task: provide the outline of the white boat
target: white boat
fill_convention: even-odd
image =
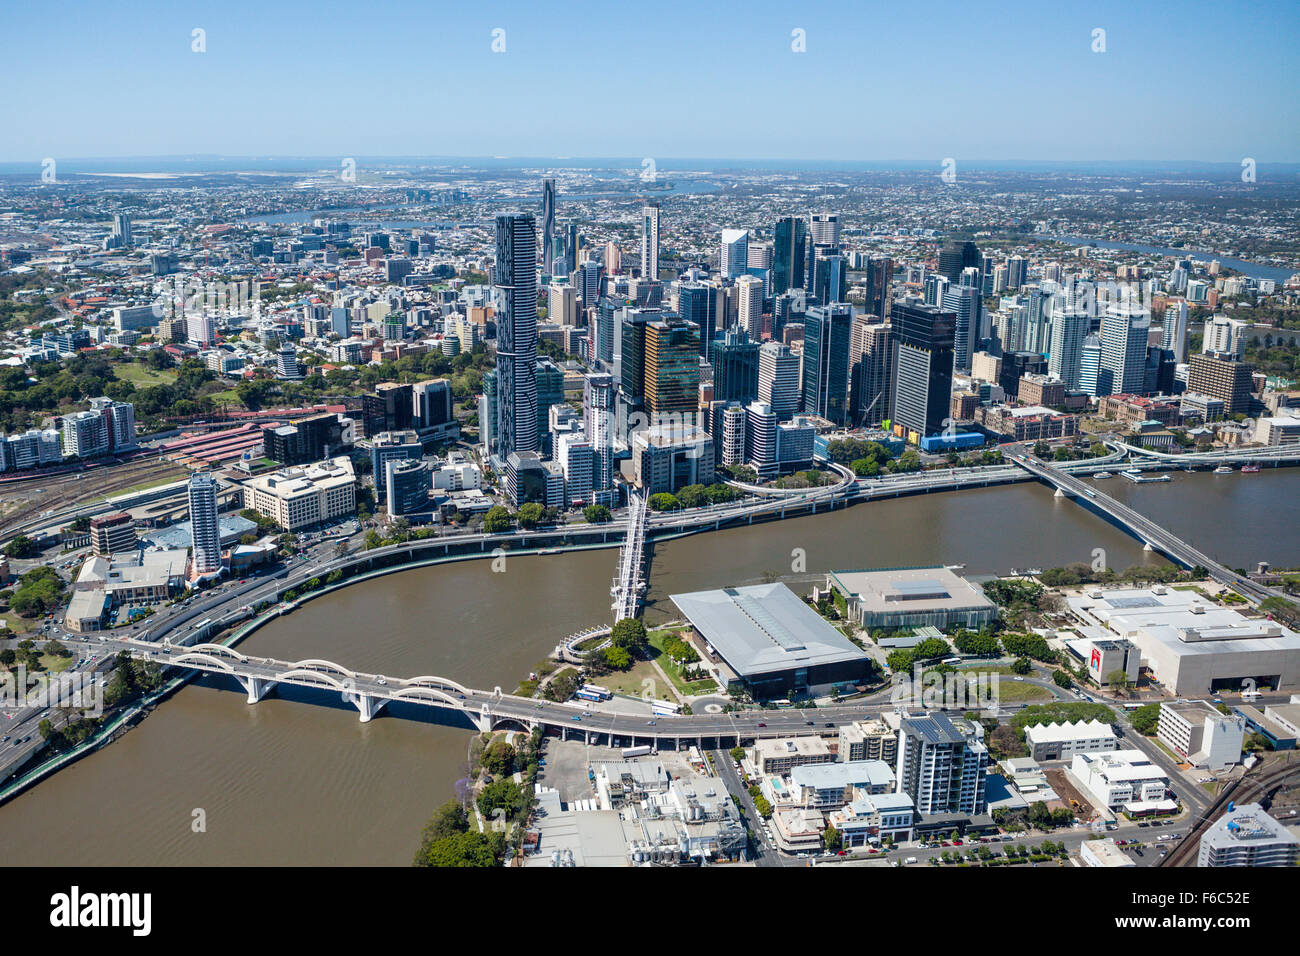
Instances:
[[[1098,471],[1092,475],[1092,479],[1105,479],[1113,477],[1112,473],[1107,471]]]
[[[1226,465],[1222,465],[1214,469],[1214,474],[1230,474],[1234,472],[1231,466]]]

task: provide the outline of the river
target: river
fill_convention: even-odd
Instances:
[[[365,724],[333,695],[292,689],[249,706],[234,685],[213,678],[186,686],[124,737],[0,807],[1,862],[85,865],[408,864],[422,825],[463,774],[469,731],[432,721],[416,706]],[[562,638],[585,625],[608,620],[615,551],[607,550],[508,559],[503,573],[485,560],[400,572],[314,600],[251,636],[242,647],[250,652],[290,658],[319,657],[392,675],[434,674],[507,691]],[[767,571],[783,575],[799,588],[819,572],[834,568],[964,563],[972,576],[1091,560],[1100,547],[1112,568],[1161,561],[1126,534],[1038,484],[1027,484],[881,500],[826,514],[687,537],[655,544],[646,618],[652,623],[677,616],[668,594],[759,581]],[[1300,565],[1300,536],[1282,531],[1300,527],[1300,471],[1292,469],[1249,475],[1177,474],[1172,483],[1136,485],[1118,477],[1097,484],[1233,565]],[[796,547],[804,552],[803,574],[790,574]],[[204,811],[205,832],[193,832],[194,810]]]

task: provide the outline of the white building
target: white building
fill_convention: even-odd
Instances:
[[[1246,728],[1245,718],[1237,714],[1223,714],[1207,701],[1181,701],[1161,704],[1157,730],[1157,738],[1198,768],[1225,769],[1236,765],[1241,758]]]
[[[1112,838],[1084,841],[1080,848],[1080,858],[1085,866],[1092,867],[1112,868],[1135,867],[1137,863],[1119,847]]]
[[[1059,760],[1072,760],[1077,753],[1098,753],[1118,750],[1118,740],[1111,726],[1095,719],[1091,721],[1039,724],[1025,728],[1025,738],[1032,758],[1036,761]]]
[[[1122,750],[1105,753],[1081,753],[1074,756],[1070,769],[1071,775],[1087,797],[1099,808],[1114,811],[1123,810],[1130,813],[1148,813],[1176,809],[1176,803],[1168,798],[1169,782],[1165,771],[1150,761],[1146,754],[1139,750]]]

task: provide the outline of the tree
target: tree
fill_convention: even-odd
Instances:
[[[1012,663],[1011,668],[1013,672],[1018,675],[1026,675],[1032,672],[1032,663],[1028,657],[1019,657]]]
[[[537,502],[527,502],[520,507],[516,516],[521,527],[529,529],[535,528],[541,523],[545,510],[544,506]]]
[[[1067,672],[1060,670],[1055,670],[1052,675],[1054,683],[1058,686],[1067,689],[1073,686],[1074,682]]]
[[[611,642],[616,647],[622,648],[630,652],[639,651],[645,648],[648,642],[648,636],[644,625],[640,620],[633,618],[627,618],[614,625],[611,631]]]
[[[680,503],[675,495],[665,492],[661,492],[650,496],[648,500],[648,504],[651,509],[655,511],[667,511],[676,509]]]
[[[485,769],[494,776],[505,776],[514,772],[516,755],[513,747],[503,739],[496,739],[484,751],[482,762]]]
[[[413,865],[421,867],[474,868],[497,867],[504,855],[505,838],[503,833],[484,833],[475,831],[459,833],[424,843],[416,853]]]
[[[622,647],[612,646],[604,650],[604,656],[607,666],[613,670],[622,671],[629,669],[632,663],[632,658],[628,651]]]
[[[842,837],[839,831],[832,826],[828,826],[822,833],[822,841],[824,848],[828,851],[836,851],[842,846]]]
[[[583,513],[585,520],[590,523],[605,523],[610,521],[612,517],[612,513],[608,507],[604,505],[592,504],[583,509]]]
[[[526,795],[522,789],[511,780],[501,779],[488,784],[481,792],[477,802],[480,811],[485,818],[491,818],[495,809],[502,808],[508,817],[513,817],[523,809],[527,801]]]
[[[505,532],[511,527],[512,519],[508,510],[504,506],[496,505],[489,509],[485,515],[482,526],[485,533],[496,534]]]
[[[739,763],[745,757],[745,751],[743,747],[738,746],[733,748],[729,751],[729,754],[735,762]]]
[[[1128,719],[1134,730],[1147,736],[1151,736],[1155,733],[1159,720],[1160,704],[1157,702],[1140,707],[1130,713]]]
[[[4,552],[7,557],[20,559],[33,558],[38,553],[35,541],[26,535],[18,535],[5,546]]]
[[[1114,687],[1120,691],[1126,693],[1130,687],[1131,683],[1125,670],[1117,668],[1109,673],[1106,678],[1106,683]]]

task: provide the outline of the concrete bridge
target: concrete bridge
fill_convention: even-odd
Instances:
[[[135,659],[234,678],[245,689],[250,705],[260,701],[279,684],[336,692],[358,709],[361,721],[370,721],[392,701],[462,713],[482,733],[504,726],[530,730],[539,726],[592,743],[608,741],[612,746],[646,744],[676,748],[697,744],[714,747],[731,746],[761,738],[834,734],[838,725],[890,708],[888,703],[842,705],[808,710],[756,711],[669,717],[625,710],[596,709],[580,702],[555,703],[503,693],[499,687],[490,691],[471,688],[450,679],[434,676],[398,678],[354,670],[321,658],[290,661],[247,655],[222,644],[203,643],[187,646],[124,639],[116,643]]]
[[[1056,489],[1057,496],[1071,497],[1098,511],[1142,541],[1147,549],[1159,551],[1185,567],[1204,567],[1213,579],[1236,590],[1249,599],[1257,603],[1270,597],[1279,596],[1280,592],[1262,585],[1226,567],[1146,517],[1076,477],[1023,455],[1012,455],[1014,463]]]

